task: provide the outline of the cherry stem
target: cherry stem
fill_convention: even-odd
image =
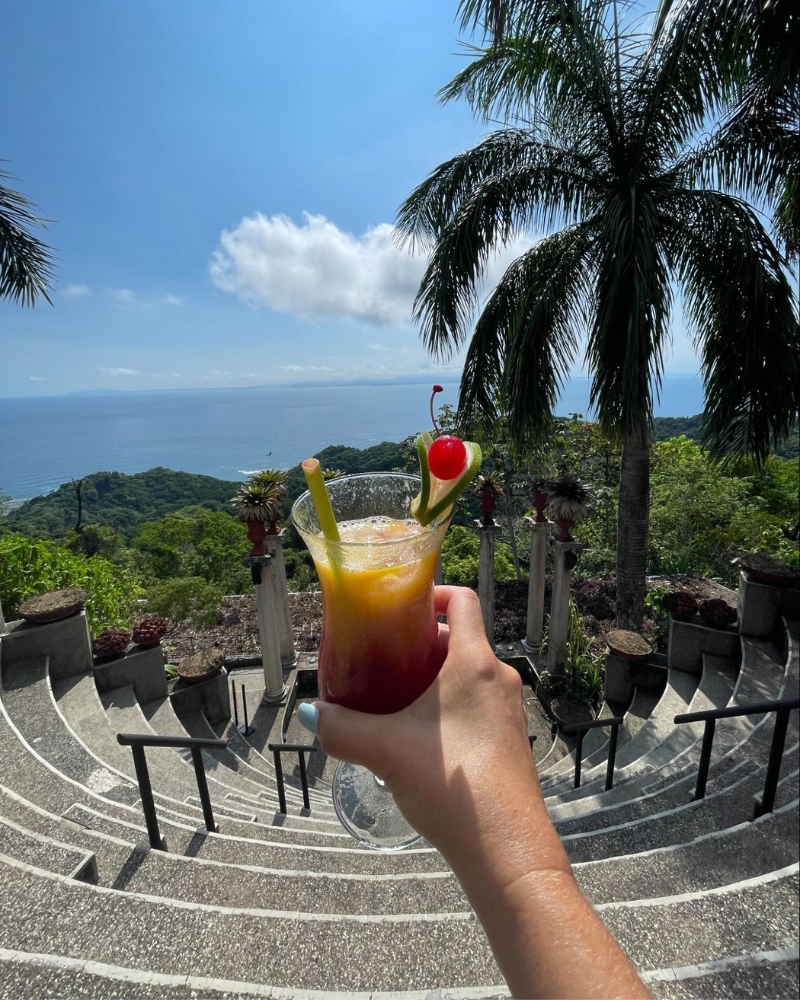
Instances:
[[[435,433],[435,436],[439,436],[441,432],[437,424],[434,412],[434,399],[436,394],[443,391],[443,387],[437,384],[433,386],[430,402],[430,414]]]

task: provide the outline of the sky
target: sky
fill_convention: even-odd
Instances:
[[[435,94],[465,63],[455,22],[456,0],[152,0],[28,0],[0,8],[0,63],[4,71],[4,99],[0,106],[0,159],[49,223],[44,238],[57,250],[58,264],[52,307],[43,301],[31,310],[0,301],[0,397],[111,389],[215,387],[424,374],[457,376],[461,360],[433,366],[411,321],[411,305],[425,262],[397,245],[392,227],[398,205],[437,164],[475,143],[485,131],[464,105],[440,105]],[[693,374],[698,366],[684,332],[677,331],[666,371]],[[490,266],[487,289],[526,242],[521,236]]]

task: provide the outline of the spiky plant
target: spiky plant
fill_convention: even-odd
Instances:
[[[247,483],[238,490],[231,502],[235,509],[236,515],[243,522],[256,521],[272,522],[278,518],[280,511],[280,503],[276,501],[274,493],[266,488]]]
[[[496,472],[480,472],[476,478],[471,491],[474,495],[479,496],[487,493],[496,498],[504,494],[504,490],[501,481],[501,476]]]
[[[574,474],[567,473],[555,478],[545,480],[541,488],[548,498],[548,510],[554,519],[561,518],[568,520],[575,521],[582,519],[588,514],[588,506],[592,493],[590,487],[582,483]]]
[[[343,470],[332,468],[327,468],[322,470],[322,476],[324,481],[328,481],[344,477],[347,473]]]

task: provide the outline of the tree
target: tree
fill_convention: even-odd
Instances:
[[[774,229],[788,257],[800,262],[800,6],[793,0],[686,0],[678,5],[672,0],[660,0],[657,28],[658,37],[671,36],[669,48],[673,61],[689,59],[698,72],[699,82],[709,104],[728,98],[731,103],[718,127],[706,143],[703,157],[729,184],[745,178],[773,209]],[[749,176],[742,179],[741,169],[744,164]]]
[[[484,120],[513,121],[434,170],[400,207],[397,226],[410,242],[432,249],[414,306],[428,351],[444,359],[469,339],[458,407],[463,420],[490,422],[505,408],[513,441],[522,452],[543,447],[554,432],[554,403],[586,337],[585,359],[592,378],[590,398],[604,435],[621,443],[617,547],[618,620],[621,627],[638,628],[642,616],[649,518],[649,437],[654,400],[659,395],[675,285],[679,287],[700,354],[706,394],[706,441],[715,454],[750,453],[759,461],[788,432],[798,405],[798,326],[793,314],[793,296],[780,256],[756,211],[739,198],[714,187],[696,139],[707,123],[708,103],[691,61],[675,59],[670,35],[647,39],[617,30],[614,0],[460,0],[462,29],[484,30],[483,45],[469,47],[475,59],[442,90],[442,100],[465,99]],[[511,264],[479,313],[481,281],[492,254],[516,236],[533,232],[547,233]]]
[[[44,222],[34,214],[34,205],[28,198],[1,182],[14,178],[6,171],[0,168],[0,299],[8,298],[23,305],[33,306],[40,295],[50,302],[49,291],[53,275],[54,261],[51,249],[30,231],[31,226],[44,226]]]

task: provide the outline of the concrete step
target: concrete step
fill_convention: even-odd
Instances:
[[[800,966],[797,946],[734,956],[717,962],[660,970],[647,979],[648,986],[655,1000],[724,1000],[762,998],[773,1000],[795,1000],[800,992]]]
[[[469,908],[458,884],[442,860],[439,872],[357,875],[340,872],[320,873],[228,864],[145,849],[133,843],[65,824],[59,816],[49,815],[0,791],[0,808],[18,822],[46,837],[66,838],[77,849],[90,850],[97,854],[102,884],[120,889],[202,903],[241,907],[256,899],[261,908],[279,910],[291,899],[295,908],[301,912],[390,913],[462,911]],[[796,803],[776,813],[716,834],[704,835],[690,843],[620,858],[577,864],[573,870],[581,887],[593,903],[614,902],[717,887],[784,867],[798,859],[798,807]]]
[[[562,834],[562,841],[572,861],[585,861],[632,853],[684,842],[704,833],[745,822],[752,818],[754,799],[763,789],[765,770],[761,768],[754,773],[703,799],[672,807],[662,812],[603,827],[595,827],[589,830]],[[798,798],[798,774],[796,757],[794,763],[795,770],[785,774],[779,783],[776,798],[777,808]],[[603,813],[599,813],[597,821],[602,822]]]
[[[542,788],[546,790],[562,781],[567,780],[574,774],[575,758],[576,751],[574,750],[545,769],[540,769],[539,775]],[[587,732],[584,738],[582,749],[582,760],[586,760],[608,743],[609,731],[601,728],[596,728]],[[612,708],[604,701],[598,713],[598,718],[614,718],[615,714]]]
[[[705,892],[694,892],[657,899],[652,898],[632,903],[607,903],[596,907],[605,923],[639,969],[660,969],[693,965],[738,956],[743,952],[789,948],[796,944],[800,931],[797,901],[799,887],[797,863],[784,869]]]
[[[212,906],[201,907],[73,882],[53,874],[5,863],[3,869],[4,892],[0,905],[8,947],[27,952],[53,952],[105,963],[111,958],[121,965],[169,974],[201,975],[303,989],[375,990],[442,989],[481,985],[503,985],[481,929],[471,914],[378,915],[310,914]],[[639,969],[661,969],[723,959],[759,948],[784,949],[798,941],[798,864],[717,889],[625,903],[598,904],[599,913]],[[24,919],[33,911],[37,920]],[[60,918],[69,911],[69,922]]]
[[[360,874],[377,874],[442,870],[442,859],[433,848],[423,846],[392,854],[360,848],[350,838],[342,844],[330,841],[310,845],[294,831],[285,832],[277,828],[260,827],[253,831],[254,836],[242,837],[221,832],[216,834],[163,818],[160,829],[170,852],[234,864],[309,872]],[[65,817],[91,830],[144,845],[148,842],[143,821],[133,821],[110,815],[92,806],[76,804],[65,811]]]
[[[44,836],[17,823],[0,810],[0,857],[9,857],[25,864],[51,871],[69,878],[86,881],[97,882],[97,864],[94,852],[83,850],[53,838]]]
[[[212,989],[213,980],[203,981],[195,977],[177,976],[157,976],[144,969],[132,969],[110,964],[88,962],[70,957],[45,953],[28,953],[0,947],[0,1000],[41,1000],[45,998],[93,1000],[258,1000],[262,1000],[267,993],[261,991],[257,993]]]

